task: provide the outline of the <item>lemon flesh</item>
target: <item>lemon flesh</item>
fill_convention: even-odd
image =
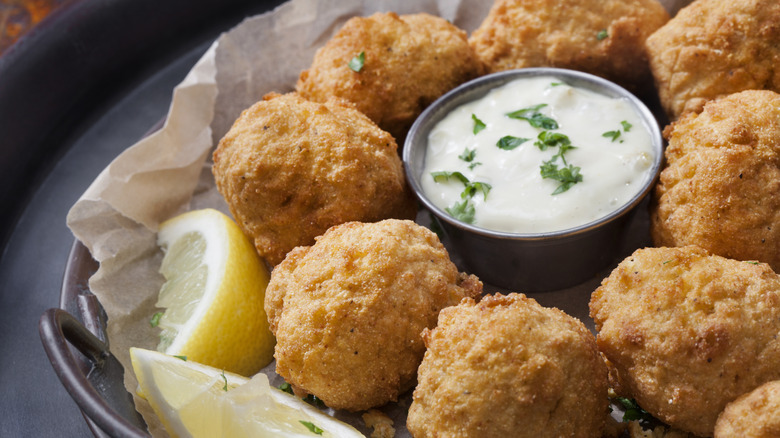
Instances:
[[[349,425],[325,414],[298,398],[269,385],[267,376],[259,373],[251,379],[211,367],[173,357],[154,351],[131,347],[130,352],[133,369],[139,383],[139,395],[148,401],[168,432],[175,437],[207,437],[211,438],[228,437],[240,438],[245,437],[365,437],[361,433]],[[321,434],[312,432],[306,424],[321,430]]]
[[[265,291],[270,274],[253,246],[232,219],[217,210],[205,209],[182,214],[161,224],[158,234],[158,244],[165,253],[160,270],[166,280],[160,290],[157,306],[166,309],[159,320],[160,340],[157,350],[167,354],[185,356],[190,360],[247,376],[257,372],[272,360],[275,340],[269,328],[263,305]]]

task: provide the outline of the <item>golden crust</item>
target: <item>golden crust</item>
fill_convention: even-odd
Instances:
[[[314,101],[324,101],[334,96],[353,102],[357,108],[400,141],[404,138],[408,129],[423,109],[450,89],[483,73],[482,66],[469,46],[464,32],[442,18],[423,13],[400,16],[391,12],[352,18],[317,52],[310,68],[301,73],[296,88],[301,95]],[[360,72],[351,71],[347,63],[360,52],[365,52],[365,64]]]
[[[669,425],[702,436],[712,436],[717,417],[729,402],[762,384],[780,377],[780,278],[767,264],[742,262],[713,255],[698,247],[690,246],[681,248],[650,248],[638,250],[621,262],[590,298],[590,313],[596,324],[598,346],[607,359],[613,386],[618,394],[636,399],[640,406]]]
[[[775,438],[780,437],[780,379],[765,384],[731,402],[719,416],[716,424],[714,434],[715,438],[729,438],[733,437],[748,438]]]
[[[751,89],[767,89],[780,91],[780,35],[780,2],[772,0],[697,0],[679,11],[677,15],[647,39],[647,46],[651,67],[662,104],[670,119],[674,120],[687,111],[699,112],[706,101],[740,91]]]
[[[402,166],[394,139],[351,106],[332,101],[322,104],[310,102],[291,92],[285,95],[271,94],[242,113],[219,144],[213,155],[214,165],[212,169],[217,187],[227,202],[231,212],[242,230],[253,239],[259,254],[274,266],[295,246],[312,244],[315,238],[331,226],[352,220],[375,221],[391,217],[412,218],[416,215],[416,206],[405,180]]]
[[[597,350],[594,337],[581,322],[557,309],[543,307],[521,294],[486,296],[478,303],[466,298],[457,306],[445,309],[440,313],[437,327],[424,333],[427,350],[419,371],[418,383],[406,425],[414,437],[558,437],[562,436],[601,437],[608,411],[606,367]]]
[[[770,91],[745,91],[708,103],[701,114],[688,114],[665,130],[669,145],[665,152],[667,163],[655,190],[651,218],[651,230],[655,246],[673,246],[696,245],[722,256],[742,260],[757,260],[768,263],[776,270],[780,268],[780,94]]]
[[[469,42],[491,72],[518,68],[550,66],[585,71],[614,81],[632,90],[637,90],[652,82],[644,42],[649,35],[669,20],[668,12],[655,0],[594,0],[590,1],[566,0],[497,0],[481,25],[470,37]],[[599,33],[606,29],[607,37],[599,40]]]
[[[410,221],[387,220],[371,224],[352,222],[331,228],[311,247],[299,247],[289,253],[286,259],[273,270],[264,300],[271,329],[277,338],[275,354],[277,373],[300,391],[316,395],[332,408],[356,411],[378,406],[397,399],[398,394],[413,387],[417,369],[425,350],[421,335],[423,329],[435,326],[439,310],[458,303],[463,297],[479,297],[483,286],[476,277],[459,274],[444,248],[433,232]]]

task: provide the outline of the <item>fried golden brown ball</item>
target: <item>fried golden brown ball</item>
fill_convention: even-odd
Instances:
[[[676,16],[650,36],[646,41],[651,67],[662,104],[670,119],[674,120],[687,111],[699,112],[706,101],[722,96],[749,89],[766,89],[780,91],[780,70],[777,66],[780,62],[780,3],[776,0],[697,0],[679,11]]]
[[[423,13],[403,15],[388,12],[350,19],[316,54],[310,68],[301,73],[296,89],[304,97],[317,101],[324,101],[334,96],[353,102],[357,108],[400,141],[404,138],[409,127],[424,108],[449,90],[483,73],[483,68],[468,44],[466,33],[444,19]],[[350,61],[361,54],[365,57],[359,72],[350,68]]]
[[[375,221],[387,218],[414,218],[416,206],[406,182],[394,139],[352,107],[334,101],[323,104],[310,102],[291,92],[285,95],[271,94],[242,113],[213,154],[213,172],[217,187],[226,200],[235,219],[244,232],[252,238],[260,255],[273,265],[279,263],[294,246],[313,244],[315,237],[323,233],[331,226],[349,221]]]
[[[439,310],[458,303],[463,298],[480,296],[482,285],[476,277],[460,274],[434,233],[412,221],[386,220],[375,223],[350,222],[331,228],[310,247],[299,247],[289,253],[285,260],[274,269],[266,292],[265,305],[271,329],[276,336],[276,371],[300,393],[314,394],[332,408],[356,411],[372,408],[396,400],[399,394],[413,387],[417,369],[425,350],[421,334],[423,329],[435,326]]]
[[[729,438],[733,437],[748,438],[775,438],[780,437],[780,379],[765,384],[731,402],[719,416],[715,428],[714,438]]]
[[[766,90],[741,92],[707,104],[700,115],[688,114],[665,130],[669,145],[666,151],[666,167],[662,172],[654,194],[654,203],[651,215],[651,230],[655,246],[675,246],[696,245],[722,256],[742,260],[757,260],[768,263],[776,270],[780,269],[780,94]]]
[[[614,81],[632,90],[637,90],[652,83],[644,42],[649,35],[669,20],[669,15],[660,3],[654,0],[496,0],[488,15],[477,30],[472,33],[469,42],[491,72],[528,67],[553,67],[566,68],[588,72]]]
[[[780,278],[767,264],[737,261],[713,255],[698,247],[690,246],[679,248],[650,248],[638,250],[621,262],[591,296],[590,313],[598,329],[597,342],[609,365],[611,383],[619,395],[635,398],[639,405],[657,418],[674,427],[701,436],[712,436],[717,417],[730,401],[766,382],[780,378]]]
[[[424,331],[427,350],[419,370],[418,382],[408,416],[407,427],[415,438],[432,437],[600,437],[608,414],[607,369],[597,349],[594,337],[581,322],[557,309],[543,307],[525,295],[513,294],[486,296],[478,303],[466,298],[458,305],[441,311],[436,329]]]

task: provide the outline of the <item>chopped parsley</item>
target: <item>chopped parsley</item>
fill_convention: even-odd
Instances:
[[[605,29],[603,29],[599,31],[596,36],[597,40],[600,41],[606,39],[608,36],[607,30]]]
[[[616,397],[614,400],[621,405],[624,409],[623,421],[626,422],[635,420],[648,422],[656,419],[653,416],[639,406],[634,399],[623,397]]]
[[[150,326],[153,327],[157,327],[159,324],[160,320],[163,315],[163,312],[158,312],[154,313],[150,321]]]
[[[324,402],[319,398],[312,394],[310,394],[303,398],[304,399],[302,400],[306,402],[323,410],[326,406]]]
[[[607,131],[601,135],[606,138],[610,138],[612,142],[617,141],[621,136],[621,132],[618,128],[618,130]],[[628,132],[632,129],[632,124],[624,120],[620,122],[623,130],[623,132]],[[620,138],[620,143],[624,142]]]
[[[612,142],[614,142],[620,137],[621,133],[622,132],[618,130],[614,130],[612,131],[608,131],[603,133],[602,136],[606,138],[610,138]]]
[[[440,172],[432,172],[431,174],[435,182],[440,183],[448,182],[451,178],[459,181],[464,185],[464,189],[461,193],[461,201],[456,203],[445,209],[450,215],[459,220],[466,223],[473,223],[475,215],[475,208],[471,200],[477,193],[481,192],[485,200],[492,186],[484,182],[472,182],[460,172],[452,172],[442,171]]]
[[[568,136],[564,134],[547,131],[542,131],[537,138],[538,138],[534,145],[543,151],[544,151],[551,147],[558,147],[565,148],[564,153],[570,149],[575,148],[572,144]]]
[[[484,199],[487,200],[487,196],[492,187],[490,184],[482,182],[469,182],[466,186],[464,190],[461,194],[461,199],[467,199],[471,198],[477,194],[475,193],[482,192]]]
[[[437,172],[432,172],[431,174],[435,182],[440,183],[447,182],[453,178],[463,183],[464,185],[469,183],[468,178],[464,176],[461,172],[456,171],[452,172],[444,171]]]
[[[473,149],[465,148],[463,153],[458,156],[458,158],[462,160],[467,162],[471,162],[474,160],[476,153],[476,149]]]
[[[228,384],[226,376],[224,370],[221,372],[221,376],[224,382],[223,390],[226,392],[228,391]]]
[[[175,355],[173,356],[181,360],[186,361],[187,361],[187,356],[185,355]]]
[[[506,114],[507,117],[529,121],[532,127],[550,130],[558,129],[558,123],[553,119],[539,112],[539,110],[548,105],[543,103],[511,112]]]
[[[486,127],[485,123],[478,118],[475,114],[472,114],[471,117],[474,122],[473,130],[473,134],[475,135],[479,133],[481,131],[486,128]]]
[[[566,83],[562,82],[553,82],[549,85],[552,87],[561,86],[559,85],[563,85]]]
[[[354,56],[348,63],[348,67],[355,72],[360,72],[364,66],[365,60],[365,52],[361,51],[358,55]]]
[[[318,435],[322,435],[324,431],[324,430],[315,425],[309,421],[299,420],[300,423],[304,425],[307,429],[313,433]]]
[[[445,210],[452,216],[456,219],[466,223],[473,224],[475,217],[475,208],[469,199],[465,199],[460,202],[455,203],[451,207],[447,207]]]
[[[570,189],[575,184],[582,181],[583,177],[580,173],[580,167],[569,164],[565,167],[559,168],[557,164],[554,162],[559,155],[555,155],[551,160],[543,162],[542,166],[540,166],[540,171],[542,178],[557,180],[560,183],[557,188],[553,191],[551,195],[556,195],[564,192]]]
[[[277,387],[282,391],[290,394],[294,394],[292,387],[289,383],[285,382],[284,382]]]
[[[496,144],[497,147],[503,150],[510,150],[514,149],[529,140],[528,138],[522,138],[508,135],[499,139],[499,140]]]

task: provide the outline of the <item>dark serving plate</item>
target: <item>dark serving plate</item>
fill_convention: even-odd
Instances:
[[[71,0],[0,56],[0,301],[0,387],[4,388],[0,403],[0,437],[134,436],[132,432],[101,421],[99,412],[116,412],[131,424],[134,414],[118,408],[128,395],[124,388],[114,388],[107,382],[122,381],[106,368],[93,369],[90,360],[109,367],[110,359],[102,351],[100,338],[86,335],[97,326],[81,310],[92,309],[99,315],[97,304],[85,293],[90,263],[89,254],[73,245],[74,239],[64,222],[69,209],[110,161],[134,143],[166,114],[174,86],[179,83],[219,34],[247,17],[275,8],[282,0]],[[73,378],[89,376],[87,382],[109,407],[86,408],[74,402],[76,394],[59,380],[43,348],[38,329],[42,313],[47,321],[40,324],[44,338],[59,337],[67,344],[56,346],[62,360],[74,360],[76,367],[54,369]],[[74,295],[60,289],[63,283],[75,288]],[[91,429],[82,416],[82,409],[92,424]],[[72,270],[78,268],[88,272],[77,275]],[[60,303],[61,310],[46,310]]]

